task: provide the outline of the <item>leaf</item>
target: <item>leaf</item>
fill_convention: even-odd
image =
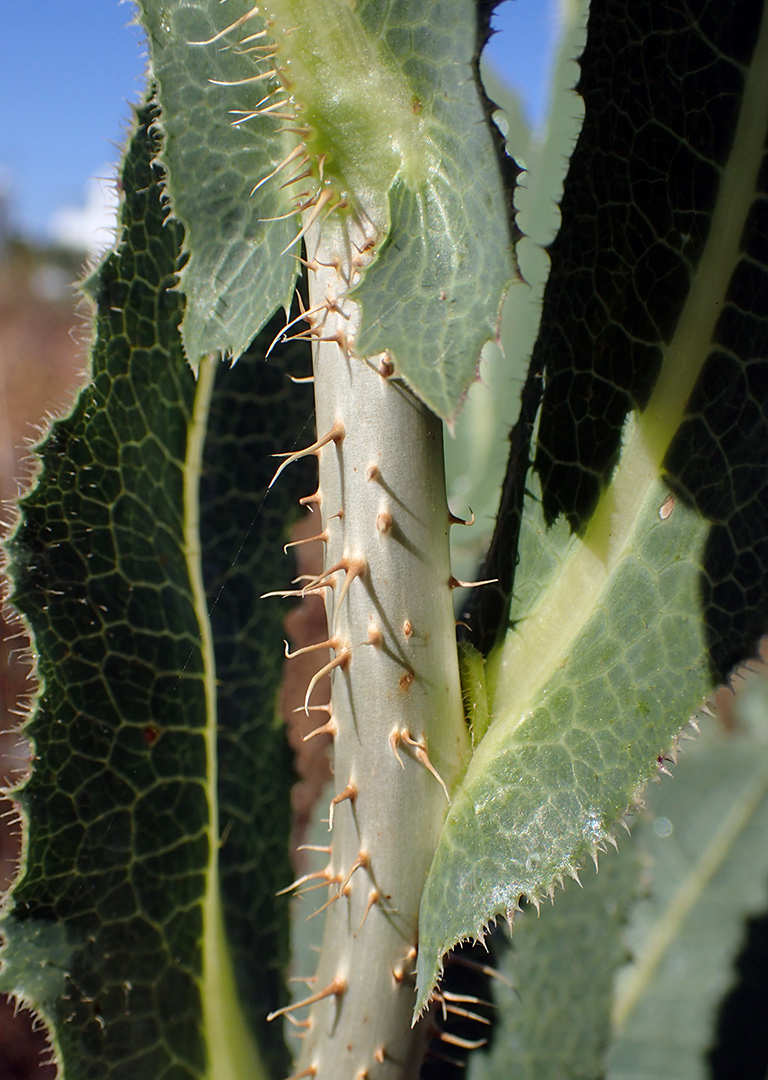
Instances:
[[[165,146],[163,153],[173,213],[185,224],[190,260],[180,279],[189,301],[182,332],[191,362],[214,348],[238,355],[279,303],[288,307],[295,275],[295,258],[280,255],[297,233],[292,218],[269,222],[293,208],[280,176],[252,192],[294,149],[303,145],[311,164],[308,191],[336,192],[350,212],[373,221],[380,237],[376,257],[354,294],[364,310],[355,350],[362,357],[389,350],[398,373],[437,414],[452,419],[476,374],[482,344],[497,337],[502,298],[515,275],[510,218],[496,152],[476,80],[477,20],[474,0],[436,0],[401,7],[371,0],[352,6],[343,0],[324,5],[319,20],[312,6],[279,4],[264,22],[244,0],[231,0],[224,22],[216,0],[141,0],[142,17],[149,32],[153,72],[159,83]],[[253,37],[265,28],[276,37],[276,60],[298,126],[277,126],[274,116],[255,115],[279,80],[253,82],[268,71],[258,67]],[[218,41],[212,40],[229,25],[233,32]],[[236,21],[251,12],[248,22],[238,29]]]
[[[299,497],[313,489],[313,462],[300,461],[268,491],[275,469],[274,449],[293,449],[305,426],[313,430],[313,387],[293,384],[285,374],[305,375],[309,367],[309,347],[304,340],[277,347],[265,363],[264,354],[282,326],[282,318],[272,319],[236,365],[218,364],[209,414],[200,490],[202,563],[215,652],[218,732],[219,868],[224,918],[234,962],[241,1004],[270,1060],[270,1077],[287,1072],[283,1044],[275,1024],[267,1024],[266,1014],[287,1001],[283,978],[288,966],[288,898],[274,895],[293,878],[287,843],[293,821],[290,793],[294,778],[293,762],[277,700],[285,663],[280,646],[284,633],[285,605],[260,599],[260,593],[280,583],[287,574],[284,547],[297,514]],[[285,444],[291,432],[294,444]]]
[[[640,861],[632,845],[623,845],[619,858],[612,853],[601,861],[599,874],[588,867],[581,888],[569,880],[554,906],[544,905],[539,915],[530,908],[515,917],[513,939],[496,964],[501,980],[494,981],[494,1002],[498,1018],[489,1052],[470,1056],[468,1080],[504,1080],[511,1075],[522,1080],[591,1080],[604,1075],[615,977],[626,958],[624,934],[631,903],[637,896],[640,882]]]
[[[455,424],[444,440],[448,502],[461,515],[470,507],[475,519],[471,528],[451,530],[451,563],[455,577],[461,579],[473,579],[493,532],[494,518],[506,462],[507,446],[499,433],[509,429],[519,409],[520,384],[524,377],[529,348],[535,335],[540,309],[531,302],[532,290],[523,282],[515,282],[503,301],[499,342],[489,342],[483,347],[478,378],[470,387]],[[505,135],[506,152],[517,162],[524,163],[533,144],[518,95],[484,65],[482,72],[487,94],[500,109],[494,113],[494,121]],[[517,258],[534,246],[521,237],[516,246]],[[515,203],[519,203],[524,188],[519,184],[515,190]],[[531,280],[521,262],[520,269],[527,283]],[[518,216],[521,229],[526,227]]]
[[[120,241],[88,283],[97,305],[91,377],[69,418],[57,421],[39,451],[43,465],[37,485],[21,502],[21,519],[9,545],[14,602],[34,631],[41,691],[26,732],[36,747],[33,774],[19,795],[25,822],[26,863],[3,921],[2,989],[34,1005],[51,1031],[55,1055],[69,1080],[84,1076],[252,1079],[287,1065],[279,1030],[253,1037],[248,1015],[286,1000],[277,972],[288,947],[276,888],[286,883],[290,766],[273,705],[281,669],[261,663],[258,680],[243,678],[242,665],[262,655],[255,631],[274,642],[279,620],[264,613],[213,648],[206,590],[220,631],[243,596],[242,575],[262,552],[242,528],[256,516],[272,463],[262,459],[275,434],[291,422],[291,409],[278,408],[284,392],[258,381],[261,354],[250,367],[252,387],[222,387],[216,360],[203,363],[197,384],[184,358],[178,331],[184,299],[172,289],[182,233],[175,223],[164,224],[150,107],[142,111],[124,165]],[[234,452],[226,430],[247,422],[255,435],[243,458]],[[260,541],[277,547],[284,515],[271,505]],[[257,827],[268,789],[277,795],[266,838]],[[201,476],[208,519],[199,527]],[[277,497],[293,502],[296,494],[287,485]],[[253,397],[270,391],[257,413]],[[222,506],[234,533],[222,529]],[[225,682],[217,698],[217,675]]]
[[[187,356],[194,367],[205,354],[218,350],[238,358],[277,308],[290,308],[298,270],[296,259],[280,254],[297,233],[294,217],[270,221],[293,208],[285,192],[276,185],[264,185],[257,198],[250,196],[255,185],[275,168],[291,149],[272,118],[258,115],[242,126],[234,126],[244,105],[244,86],[227,84],[254,76],[254,57],[224,41],[200,45],[253,8],[244,0],[231,0],[223,10],[218,0],[138,0],[141,17],[148,34],[152,76],[157,82],[164,140],[160,159],[166,171],[172,215],[183,224],[189,258],[179,280],[187,299],[182,331]],[[247,23],[247,34],[258,32],[264,21]],[[259,82],[258,100],[267,92]]]
[[[510,665],[518,674],[518,698],[493,683],[509,678],[503,656],[488,674],[492,723],[473,756],[463,783],[453,797],[422,899],[419,960],[419,1001],[435,976],[441,958],[459,939],[482,937],[484,927],[494,916],[514,911],[522,894],[536,900],[602,844],[709,685],[703,628],[690,614],[698,602],[698,571],[706,528],[695,513],[680,505],[666,522],[657,516],[666,496],[660,484],[645,495],[639,522],[610,578],[602,585],[594,584],[589,610],[579,617],[582,580],[590,554],[599,567],[601,561],[562,525],[559,529],[560,550],[546,534],[544,522],[525,519],[520,551],[521,597],[531,600],[532,611],[522,626],[531,629],[530,648]],[[550,596],[552,621],[543,622],[533,596]],[[573,584],[569,594],[561,584],[567,577]],[[551,622],[557,621],[563,632],[556,636]],[[532,672],[541,667],[541,683]]]
[[[742,721],[740,729],[729,732],[710,721],[705,732],[682,756],[672,782],[665,782],[652,791],[636,832],[651,865],[649,896],[638,904],[630,923],[629,942],[634,958],[618,982],[614,1014],[617,1035],[609,1057],[608,1080],[661,1076],[683,1080],[710,1076],[707,1054],[711,1047],[716,1009],[735,978],[733,964],[741,947],[746,917],[764,912],[768,899],[768,854],[764,840],[768,829],[768,679],[764,668],[748,674],[733,704]]]
[[[497,982],[493,997],[499,1018],[490,1052],[470,1059],[470,1080],[495,1080],[512,1074],[524,1078],[588,1078],[607,1075],[609,1080],[645,1080],[649,1077],[704,1078],[711,1075],[710,1051],[716,1010],[734,978],[734,960],[742,945],[745,918],[763,912],[768,898],[768,856],[764,841],[768,824],[768,677],[763,663],[743,670],[734,680],[735,696],[720,692],[718,699],[738,721],[728,729],[703,716],[704,733],[692,743],[686,741],[672,781],[665,778],[647,790],[647,804],[632,827],[633,840],[621,842],[619,854],[603,857],[598,875],[587,872],[580,890],[569,881],[552,908],[544,904],[538,918],[529,908],[515,918],[512,946],[499,958],[498,973],[510,983]],[[613,979],[626,954],[628,944],[633,960]]]
[[[362,356],[386,350],[393,355],[396,371],[437,415],[452,422],[476,374],[482,345],[498,335],[502,299],[516,274],[508,208],[497,157],[479,91],[475,65],[478,31],[475,4],[469,0],[430,0],[405,6],[384,4],[379,0],[359,4],[361,20],[370,33],[379,35],[404,72],[418,104],[424,158],[432,163],[426,178],[414,185],[406,174],[396,177],[389,196],[390,229],[372,264],[353,294],[362,306],[362,323],[355,347]],[[510,189],[515,168],[509,159],[507,170]]]
[[[711,685],[710,662],[750,653],[765,621],[768,575],[761,523],[768,515],[768,487],[763,464],[768,447],[764,363],[765,315],[754,302],[756,282],[765,280],[765,174],[761,167],[768,123],[768,27],[763,25],[743,80],[723,56],[746,57],[740,9],[729,4],[717,18],[709,5],[699,25],[668,5],[632,5],[632,13],[594,3],[582,67],[585,121],[571,167],[572,200],[594,183],[603,191],[596,248],[581,224],[592,219],[564,198],[563,227],[554,246],[539,348],[556,356],[557,342],[578,340],[594,309],[611,313],[616,339],[588,335],[576,356],[587,374],[551,372],[540,416],[542,478],[529,481],[509,635],[487,664],[492,721],[452,802],[422,899],[419,965],[419,1007],[426,1001],[446,951],[516,905],[521,894],[535,899],[603,842]],[[693,102],[713,100],[719,118],[727,102],[731,118],[728,141],[712,126],[675,135],[674,146],[694,145],[694,163],[681,148],[667,186],[682,202],[679,224],[695,220],[695,245],[669,280],[651,257],[665,260],[673,248],[650,235],[646,255],[640,241],[645,231],[624,229],[626,199],[615,199],[616,222],[610,218],[611,186],[641,194],[656,169],[653,144],[642,138],[596,152],[600,139],[612,147],[615,133],[601,121],[629,72],[674,69],[681,56],[696,64],[685,84]],[[590,259],[615,261],[617,235],[636,245],[631,260],[655,315],[638,327],[639,309],[615,280],[605,303],[589,303],[578,275],[562,281],[568,259],[555,272],[555,248],[585,246]],[[618,375],[597,370],[607,348],[623,381],[636,370],[627,334],[658,355],[652,389],[645,368],[634,392],[646,408],[624,431],[618,463],[589,515],[585,493],[606,463],[592,453],[599,430],[609,429],[614,448],[628,400]],[[684,98],[662,119],[663,94],[671,92],[671,74],[646,90],[659,95],[640,108],[645,121],[659,109],[659,129],[696,113]],[[583,418],[573,444],[551,441],[558,386],[567,386],[568,410]],[[642,208],[649,232],[670,237],[675,205],[649,196]],[[727,543],[717,546],[696,506],[720,520]],[[726,586],[738,560],[755,578],[748,586]],[[603,413],[600,385],[623,410]],[[584,282],[603,281],[593,268],[584,268]],[[546,526],[560,509],[580,531],[571,535],[565,515]],[[700,208],[696,215],[685,207],[692,191]],[[638,123],[627,100],[627,125]],[[635,35],[638,18],[647,29]],[[588,471],[577,464],[583,451]]]
[[[579,73],[575,58],[583,49],[586,26],[587,5],[582,1],[562,6],[558,57],[554,67],[549,115],[542,143],[528,130],[518,98],[485,66],[482,75],[489,96],[503,110],[495,116],[505,136],[507,151],[525,170],[514,190],[516,223],[522,234],[514,245],[522,279],[513,284],[504,300],[499,344],[491,343],[484,348],[479,381],[472,385],[451,437],[445,440],[449,502],[460,515],[468,505],[476,516],[473,528],[451,530],[452,563],[456,577],[491,582],[462,599],[461,619],[475,646],[487,654],[504,628],[516,558],[516,536],[495,526],[497,514],[519,520],[519,504],[508,484],[503,505],[498,502],[506,470],[517,476],[521,490],[525,482],[514,453],[506,466],[507,445],[498,434],[516,424],[510,440],[526,458],[531,428],[543,382],[533,373],[525,375],[540,323],[543,293],[549,271],[548,247],[557,231],[564,176],[570,151],[581,124],[584,103],[573,90]],[[489,549],[492,534],[497,538]]]

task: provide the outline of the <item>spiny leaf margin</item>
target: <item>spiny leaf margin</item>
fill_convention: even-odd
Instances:
[[[361,355],[389,351],[397,373],[436,414],[452,422],[477,372],[482,344],[498,337],[502,300],[517,275],[511,217],[512,187],[517,170],[510,158],[501,172],[498,133],[493,134],[476,63],[482,43],[475,0],[433,0],[410,5],[409,13],[378,0],[368,0],[360,5],[361,21],[397,59],[412,86],[424,132],[425,150],[435,161],[426,182],[413,190],[404,177],[396,178],[390,193],[390,230],[353,294],[362,307],[362,323],[355,347]]]
[[[183,224],[188,261],[180,272],[180,286],[187,299],[182,328],[185,351],[193,367],[209,352],[218,351],[238,358],[277,309],[290,307],[299,268],[295,258],[280,255],[297,233],[296,219],[268,220],[285,214],[293,207],[278,185],[265,185],[256,197],[251,197],[252,188],[282,160],[290,146],[272,118],[255,117],[242,126],[234,124],[247,99],[242,86],[219,85],[252,77],[256,69],[253,58],[229,39],[200,45],[253,8],[247,0],[229,0],[225,8],[216,0],[137,0],[140,16],[148,35],[151,77],[157,82],[163,143],[160,159],[166,174],[170,213]],[[249,34],[263,27],[263,19],[247,24]]]

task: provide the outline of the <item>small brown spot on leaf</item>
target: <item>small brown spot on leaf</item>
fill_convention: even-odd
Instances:
[[[399,683],[400,691],[404,693],[408,692],[415,679],[415,674],[411,671],[406,671],[400,678]]]

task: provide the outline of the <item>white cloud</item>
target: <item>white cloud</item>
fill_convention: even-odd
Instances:
[[[116,186],[116,174],[113,166],[105,165],[100,171],[100,176],[89,178],[85,190],[84,206],[63,208],[54,212],[49,220],[48,231],[53,241],[64,246],[87,252],[92,256],[99,254],[111,245],[114,239],[117,218],[118,196]]]

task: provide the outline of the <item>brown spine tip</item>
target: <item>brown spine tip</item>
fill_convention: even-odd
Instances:
[[[438,1028],[434,1028],[435,1032],[438,1038],[443,1042],[449,1045],[468,1050],[475,1050],[487,1045],[488,1039],[484,1038],[477,1040],[469,1040],[444,1031]]]
[[[310,537],[307,537],[286,543],[283,548],[284,554],[287,554],[289,549],[293,547],[320,541],[327,543],[329,538],[327,530]]]
[[[448,583],[450,588],[454,589],[458,587],[472,588],[486,585],[498,582],[498,578],[492,579],[488,579],[477,581],[466,581],[458,579],[454,576],[451,576]]]
[[[346,595],[353,580],[358,577],[364,576],[367,571],[367,562],[365,558],[361,556],[354,556],[350,557],[345,557],[341,562],[341,566],[346,572],[345,580],[339,592],[335,607],[337,611]]]
[[[324,724],[316,728],[304,736],[302,741],[306,742],[319,735],[326,734],[334,738],[338,735],[338,726],[335,719],[331,718]]]
[[[397,760],[400,765],[401,769],[405,768],[404,763],[398,751],[398,747],[401,740],[401,734],[399,728],[392,729],[389,739],[389,743],[392,751]]]
[[[306,874],[295,880],[289,885],[279,891],[274,895],[279,896],[285,895],[310,881],[317,880],[321,880],[327,884],[332,880],[330,867],[326,867],[321,870]]]
[[[409,691],[415,679],[415,673],[412,671],[407,671],[399,678],[399,688],[402,693],[405,693]]]
[[[315,492],[308,496],[303,497],[299,499],[299,505],[305,506],[309,506],[312,504],[320,504],[322,501],[322,497],[319,485]]]
[[[284,457],[285,459],[278,468],[268,486],[269,491],[286,467],[293,462],[304,457],[316,454],[326,445],[331,442],[338,444],[345,438],[345,429],[343,423],[337,419],[327,433],[309,446],[301,450],[290,452],[274,454],[273,457]]]
[[[344,646],[340,651],[331,661],[313,675],[306,692],[304,706],[304,710],[308,715],[310,707],[309,704],[312,692],[324,676],[331,673],[336,667],[344,667],[348,664],[351,654],[351,650],[348,646]]]
[[[332,649],[337,651],[340,645],[340,639],[335,636],[314,644],[302,647],[293,652],[290,651],[290,647],[288,642],[284,640],[284,655],[286,659],[292,659],[315,651]]]
[[[415,972],[413,966],[417,956],[417,951],[415,947],[411,947],[408,951],[403,959],[395,967],[391,967],[391,971],[396,984],[401,984],[408,979],[412,979]]]
[[[358,788],[354,781],[350,780],[342,792],[332,798],[329,807],[329,832],[333,826],[333,820],[335,807],[344,801],[354,802],[358,793]]]
[[[414,740],[407,730],[400,732],[401,741],[413,749],[416,759],[432,774],[442,787],[447,799],[450,803],[450,796],[446,785],[442,778],[432,763],[429,757],[426,746],[426,741],[424,736],[419,740]]]
[[[380,475],[380,471],[378,465],[375,463],[371,463],[366,470],[366,478],[369,483],[379,479]]]
[[[304,1080],[304,1078],[315,1077],[317,1074],[318,1070],[316,1065],[313,1064],[301,1071],[293,1074],[285,1080]],[[273,1018],[271,1014],[268,1018],[269,1019]]]
[[[386,379],[390,378],[394,373],[395,369],[394,364],[389,356],[385,355],[381,360],[378,367],[379,374]]]
[[[358,932],[361,930],[372,908],[375,904],[379,903],[381,899],[381,895],[378,890],[375,889],[370,892],[367,904],[361,920],[358,926]]]
[[[413,626],[410,620],[406,619],[403,625],[403,636],[408,640],[413,636],[414,632]]]
[[[367,869],[369,866],[369,858],[368,854],[365,850],[361,850],[353,863],[344,880],[341,887],[342,893],[346,889],[354,873],[359,869]]]
[[[350,351],[351,347],[349,338],[345,331],[341,328],[337,328],[335,332],[326,336],[319,337],[318,341],[326,343],[333,343],[337,345],[347,361],[350,359]]]

